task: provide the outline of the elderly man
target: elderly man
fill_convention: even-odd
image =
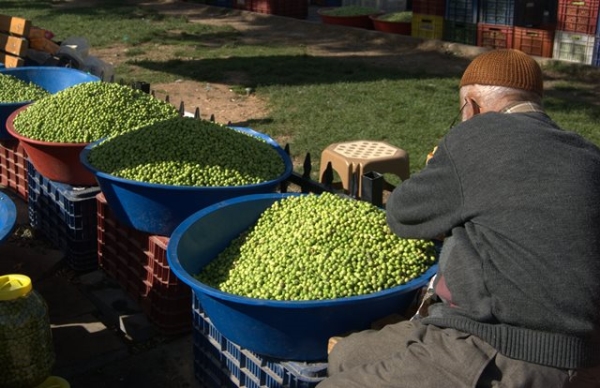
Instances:
[[[387,218],[391,229],[401,237],[433,239],[439,236],[445,237],[433,289],[439,301],[430,306],[426,317],[389,325],[378,331],[365,331],[343,338],[329,355],[329,376],[318,387],[516,387],[599,387],[600,357],[600,148],[576,134],[562,129],[543,111],[543,80],[541,68],[535,60],[519,50],[504,49],[489,51],[476,57],[466,69],[460,83],[461,122],[440,141],[426,167],[396,188],[387,202]]]

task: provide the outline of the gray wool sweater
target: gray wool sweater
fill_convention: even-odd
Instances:
[[[388,223],[393,231],[401,237],[432,239],[442,234],[446,235],[440,256],[435,290],[444,302],[433,305],[423,323],[452,328],[479,336],[507,357],[570,370],[600,364],[600,149],[577,134],[562,130],[544,113],[484,113],[458,125],[441,140],[434,156],[425,168],[398,186],[387,201],[386,208]]]

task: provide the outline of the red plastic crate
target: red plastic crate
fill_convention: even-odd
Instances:
[[[98,230],[98,258],[99,266],[129,294],[134,300],[138,302],[149,319],[163,334],[177,334],[190,331],[192,327],[191,294],[191,289],[174,275],[170,269],[166,257],[166,251],[169,239],[165,237],[148,234],[123,225],[116,219],[111,211],[103,194],[99,193],[96,197],[97,202]]]
[[[568,32],[576,32],[594,35],[596,33],[599,11],[599,4],[600,0],[558,0],[557,25],[555,29]]]
[[[192,309],[192,303],[191,290],[188,295],[176,298],[168,298],[155,289],[152,289],[148,295],[139,301],[144,312],[155,325],[165,334],[173,335],[184,333],[191,331],[193,318]]]
[[[26,153],[17,140],[8,140],[0,141],[0,185],[4,186],[12,190],[27,202],[28,198],[28,162]]]
[[[496,49],[511,48],[513,47],[514,31],[514,27],[507,25],[501,25],[478,23],[477,28],[477,46],[482,47],[488,47]]]
[[[147,275],[146,279],[147,293],[143,296],[146,296],[151,289],[159,292],[161,296],[168,298],[174,298],[187,297],[191,296],[190,289],[187,285],[177,278],[170,268],[166,258],[166,252],[169,238],[161,236],[149,236],[149,249],[145,252],[148,259],[148,263],[145,267]]]
[[[413,0],[412,5],[412,12],[416,14],[445,16],[446,7],[446,0]]]
[[[514,27],[514,33],[513,48],[520,50],[530,55],[544,57],[552,58],[554,39],[554,30],[549,30],[529,28],[519,27]]]
[[[178,279],[170,269],[166,256],[166,252],[169,239],[166,237],[153,235],[148,238],[148,249],[145,253],[149,261],[145,268],[147,275],[145,283],[146,287],[146,294],[141,297],[141,305],[145,312],[156,325],[169,334],[175,334],[190,331],[192,320],[192,293],[190,287]]]
[[[96,197],[97,204],[98,250],[98,265],[110,276],[116,280],[136,301],[145,290],[144,281],[146,277],[144,269],[146,257],[139,252],[144,252],[147,248],[147,235],[132,228],[122,226],[112,214],[103,194],[99,193]]]
[[[308,15],[308,1],[302,0],[251,0],[251,6],[250,10],[254,12],[302,19],[306,19]]]

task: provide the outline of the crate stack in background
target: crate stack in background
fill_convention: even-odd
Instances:
[[[543,57],[552,57],[553,40],[556,23],[556,0],[528,0],[524,2],[507,0],[480,0],[479,18],[477,25],[477,45],[482,47],[499,48],[515,48],[531,55]]]
[[[571,0],[558,0],[557,25],[554,42],[553,53],[553,58],[567,61],[599,66],[594,54],[597,52],[598,28],[599,0],[583,0],[579,1]]]
[[[477,25],[477,46],[501,49],[513,47],[514,25],[514,8],[515,2],[511,0],[482,0],[480,10],[479,19]]]

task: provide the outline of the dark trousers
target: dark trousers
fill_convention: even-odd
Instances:
[[[403,321],[398,323],[388,325],[380,330],[369,330],[352,334],[338,342],[329,355],[328,368],[329,377],[319,384],[317,388],[351,388],[355,387],[370,388],[390,387],[399,388],[410,388],[429,387],[434,388],[467,387],[484,388],[488,387],[525,388],[600,388],[600,367],[583,371],[576,371],[543,366],[505,357],[485,342],[475,336],[452,329],[444,329],[430,325],[424,325],[417,321]]]

